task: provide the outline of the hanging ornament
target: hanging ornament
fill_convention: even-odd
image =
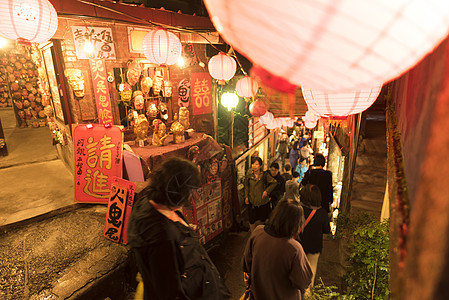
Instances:
[[[160,96],[162,91],[163,85],[163,77],[160,71],[156,71],[154,76],[152,80],[153,80],[153,85],[152,87],[154,96]]]
[[[217,80],[220,85],[224,85],[226,80],[230,80],[234,75],[236,71],[236,64],[235,60],[231,57],[222,52],[220,52],[209,60],[208,66],[209,72],[212,77]]]
[[[243,98],[247,101],[251,98],[256,96],[259,87],[257,81],[252,78],[248,76],[245,76],[237,81],[236,86],[236,90],[238,95]]]
[[[143,109],[144,105],[144,99],[141,91],[134,91],[133,95],[134,101],[134,106],[136,110],[140,110]]]
[[[310,110],[305,113],[305,116],[302,117],[303,122],[304,121],[317,122],[320,117],[311,111]]]
[[[27,43],[39,43],[44,42],[52,38],[56,31],[58,26],[58,19],[56,11],[52,5],[48,0],[0,0],[0,35],[10,39],[21,41]]]
[[[256,100],[250,104],[249,109],[250,114],[255,117],[260,117],[264,115],[267,111],[266,105],[265,102],[259,99]]]
[[[311,89],[306,87],[302,87],[303,96],[310,110],[317,115],[326,117],[339,116],[346,116],[362,112],[371,106],[375,101],[381,90],[382,86],[376,86],[376,87],[354,92],[345,93],[331,92],[315,89]]]
[[[127,74],[128,81],[131,86],[133,86],[138,82],[141,75],[142,69],[142,68],[138,62],[134,60],[130,64],[129,62]]]
[[[173,33],[166,30],[162,28],[157,28],[159,29],[153,30],[146,34],[143,40],[143,51],[146,58],[152,63],[158,64],[163,66],[170,65],[177,63],[182,51],[181,43],[178,37]]]
[[[271,73],[284,78],[292,83],[321,89],[345,91],[357,90],[378,83],[386,82],[395,78],[414,65],[447,36],[449,25],[449,1],[435,0],[394,1],[384,0],[361,1],[357,0],[305,0],[301,1],[281,0],[276,2],[276,6],[270,7],[263,1],[219,0],[204,0],[205,4],[213,24],[225,41],[256,64],[260,65]]]

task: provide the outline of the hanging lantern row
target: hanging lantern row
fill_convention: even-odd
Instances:
[[[52,38],[56,31],[58,26],[58,20],[56,10],[48,0],[0,0],[0,35],[13,40],[26,43],[39,43],[44,42]]]
[[[210,74],[213,78],[217,80],[220,85],[224,85],[226,81],[231,79],[235,75],[236,69],[236,64],[235,60],[231,57],[222,52],[221,52],[211,58],[208,63],[208,69]]]
[[[399,76],[414,65],[437,46],[448,35],[449,21],[449,1],[435,0],[408,0],[400,1],[378,0],[365,1],[355,0],[305,0],[301,1],[279,0],[276,5],[276,10],[269,10],[263,1],[219,0],[204,0],[205,4],[214,25],[225,41],[256,64],[298,86],[303,85],[319,89],[334,91],[344,91],[359,90],[377,83],[387,82]]]
[[[256,80],[248,76],[245,76],[237,81],[236,86],[236,90],[238,95],[248,101],[248,99],[249,99],[256,96],[258,91],[259,86]]]
[[[146,58],[152,63],[157,64],[163,66],[172,65],[178,62],[179,57],[180,58],[182,50],[182,46],[180,41],[178,37],[173,33],[166,30],[162,28],[158,28],[151,31],[146,34],[143,40],[143,51]]]
[[[371,106],[377,98],[383,86],[379,85],[375,87],[355,92],[345,93],[332,92],[308,88],[303,86],[302,89],[303,96],[310,111],[317,115],[325,117],[340,116],[345,116],[362,112]]]

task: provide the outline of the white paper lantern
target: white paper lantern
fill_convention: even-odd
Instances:
[[[47,0],[0,0],[0,35],[10,39],[28,42],[32,42],[37,43],[44,42],[52,38],[56,31],[58,26],[58,21],[57,14],[51,3]]]
[[[211,58],[208,63],[208,69],[211,77],[219,81],[219,84],[224,84],[226,80],[230,80],[235,74],[236,70],[236,64],[235,60],[231,57],[222,52],[220,52]]]
[[[283,123],[282,125],[282,120],[279,118],[274,118],[270,123],[266,124],[266,128],[270,130],[282,127]]]
[[[305,116],[302,117],[303,122],[304,121],[317,122],[320,117],[311,111],[310,110],[305,113]]]
[[[283,77],[294,84],[329,90],[352,91],[393,79],[410,68],[437,45],[449,32],[449,0],[372,0],[368,1],[354,0],[281,0],[271,3],[266,1],[216,0],[204,0],[213,23],[224,39],[237,50],[249,58],[252,62],[261,66],[275,75]]]
[[[315,128],[317,124],[316,120],[315,122],[311,121],[305,121],[305,127],[309,129]]]
[[[146,58],[152,63],[163,65],[172,65],[177,63],[182,51],[182,46],[180,41],[178,37],[173,33],[166,30],[162,28],[157,28],[159,29],[153,30],[146,34],[143,40],[143,51]]]
[[[246,99],[253,97],[257,94],[258,89],[258,85],[257,81],[252,78],[248,76],[246,76],[237,81],[236,86],[236,90],[238,95]]]
[[[377,98],[381,90],[382,86],[377,86],[377,87],[354,92],[346,93],[331,92],[315,89],[311,89],[303,86],[301,87],[304,99],[310,111],[311,111],[317,115],[325,117],[340,116],[346,116],[362,112],[371,106]]]
[[[267,111],[264,115],[260,117],[259,121],[262,125],[266,125],[272,122],[274,118],[274,116],[271,112]]]

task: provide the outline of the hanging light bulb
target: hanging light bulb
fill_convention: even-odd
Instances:
[[[185,64],[185,62],[182,56],[181,55],[178,59],[177,63],[179,67],[183,67]]]
[[[221,104],[229,110],[230,110],[236,107],[239,101],[239,97],[236,94],[232,93],[223,93],[222,97],[221,98]]]
[[[84,44],[84,52],[89,55],[93,54],[95,50],[94,46],[90,40],[86,40]]]

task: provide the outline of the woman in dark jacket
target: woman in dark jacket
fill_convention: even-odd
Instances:
[[[316,185],[307,184],[300,192],[301,204],[304,211],[304,218],[309,220],[308,222],[302,230],[300,236],[300,242],[310,263],[313,272],[313,276],[311,286],[313,286],[317,268],[318,260],[323,247],[323,234],[327,234],[330,233],[330,226],[328,216],[326,210],[321,207],[321,193],[319,189]],[[309,217],[313,212],[313,216]]]
[[[144,299],[230,299],[230,294],[218,272],[205,250],[200,244],[196,232],[190,228],[186,220],[179,209],[190,201],[192,190],[198,188],[201,184],[199,171],[196,165],[185,159],[173,157],[162,163],[159,168],[151,173],[149,186],[139,194],[140,198],[135,203],[132,211],[128,230],[129,244],[134,252],[138,269],[143,279],[144,287]]]

